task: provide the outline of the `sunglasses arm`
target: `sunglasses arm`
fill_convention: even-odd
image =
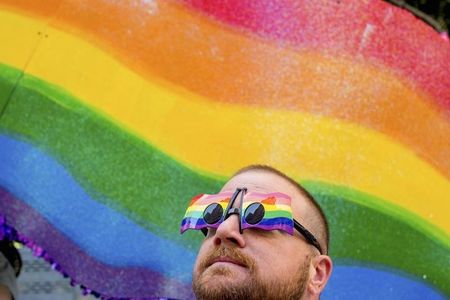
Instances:
[[[322,248],[321,247],[317,240],[311,232],[309,231],[302,225],[297,221],[294,218],[294,228],[300,233],[304,236],[308,243],[309,243],[315,247],[319,250],[320,254],[323,254]]]

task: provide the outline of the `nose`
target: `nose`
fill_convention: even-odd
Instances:
[[[214,238],[214,244],[217,246],[221,245],[222,243],[229,244],[240,247],[240,248],[244,248],[246,244],[245,240],[244,235],[240,233],[240,228],[239,223],[240,221],[238,215],[233,214],[220,224],[215,233]]]

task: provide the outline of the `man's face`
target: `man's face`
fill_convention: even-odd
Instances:
[[[277,230],[271,231],[266,231],[258,229],[246,229],[240,235],[238,215],[232,215],[216,229],[210,229],[200,249],[194,269],[193,278],[193,288],[198,299],[283,299],[300,298],[309,279],[311,257],[317,251],[295,230],[293,236]],[[233,192],[239,187],[246,187],[249,192],[281,192],[290,196],[293,216],[302,223],[307,209],[306,201],[296,188],[283,178],[265,171],[248,171],[234,177],[222,188],[221,192]],[[309,224],[303,224],[307,229]]]

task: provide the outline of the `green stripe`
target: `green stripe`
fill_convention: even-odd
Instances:
[[[94,199],[116,209],[155,233],[183,244],[193,250],[198,248],[202,235],[194,231],[179,236],[179,225],[192,196],[201,193],[217,193],[223,184],[223,180],[202,175],[176,161],[148,143],[128,133],[103,117],[90,110],[65,92],[40,80],[27,75],[22,80],[15,92],[5,114],[0,120],[0,131],[23,138],[52,156],[61,163]],[[450,295],[449,277],[447,273],[450,250],[448,237],[428,234],[434,227],[407,212],[381,199],[377,199],[349,188],[332,186],[319,182],[306,182],[307,187],[323,206],[329,218],[331,233],[331,253],[334,259],[347,262],[348,260],[387,266],[401,270],[420,278],[425,274],[428,282]],[[13,85],[6,75],[12,70],[0,65],[0,83],[6,87]]]
[[[330,184],[325,182],[313,181],[301,181],[302,185],[317,195],[337,195],[348,200],[367,207],[375,209],[402,221],[430,236],[434,237],[435,240],[441,242],[444,247],[450,248],[450,239],[449,235],[439,228],[423,220],[420,216],[416,215],[409,211],[383,199],[347,187]]]
[[[191,211],[191,212],[185,215],[184,218],[194,218],[198,219],[203,218],[203,211]]]
[[[338,262],[346,264],[354,262],[359,265],[363,264],[375,267],[384,265],[415,275],[416,279],[423,280],[425,274],[425,281],[439,288],[446,294],[450,296],[449,273],[450,248],[440,241],[425,233],[419,228],[407,223],[402,220],[375,208],[359,204],[367,195],[353,190],[351,200],[342,195],[322,192],[329,186],[314,182],[314,185],[308,184],[308,189],[318,201],[322,207],[329,221],[331,241],[330,254]],[[361,201],[355,202],[355,198]]]
[[[277,211],[266,211],[264,217],[265,218],[274,218],[279,217],[292,218],[292,213],[285,211],[279,210]]]
[[[20,71],[12,68],[8,68],[0,63],[0,69],[1,75],[0,73],[1,78],[0,83],[0,118],[3,111],[10,97],[15,85],[18,81],[23,72]]]

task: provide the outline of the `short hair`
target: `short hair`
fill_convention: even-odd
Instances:
[[[308,228],[308,230],[312,231],[316,237],[319,243],[324,250],[324,254],[328,254],[329,244],[329,228],[327,219],[320,205],[308,191],[302,186],[297,182],[282,172],[268,165],[254,164],[242,168],[237,171],[232,177],[234,177],[240,174],[250,171],[265,171],[279,176],[283,178],[294,186],[300,194],[304,196],[308,201],[313,211],[313,218],[311,223],[314,228]]]

